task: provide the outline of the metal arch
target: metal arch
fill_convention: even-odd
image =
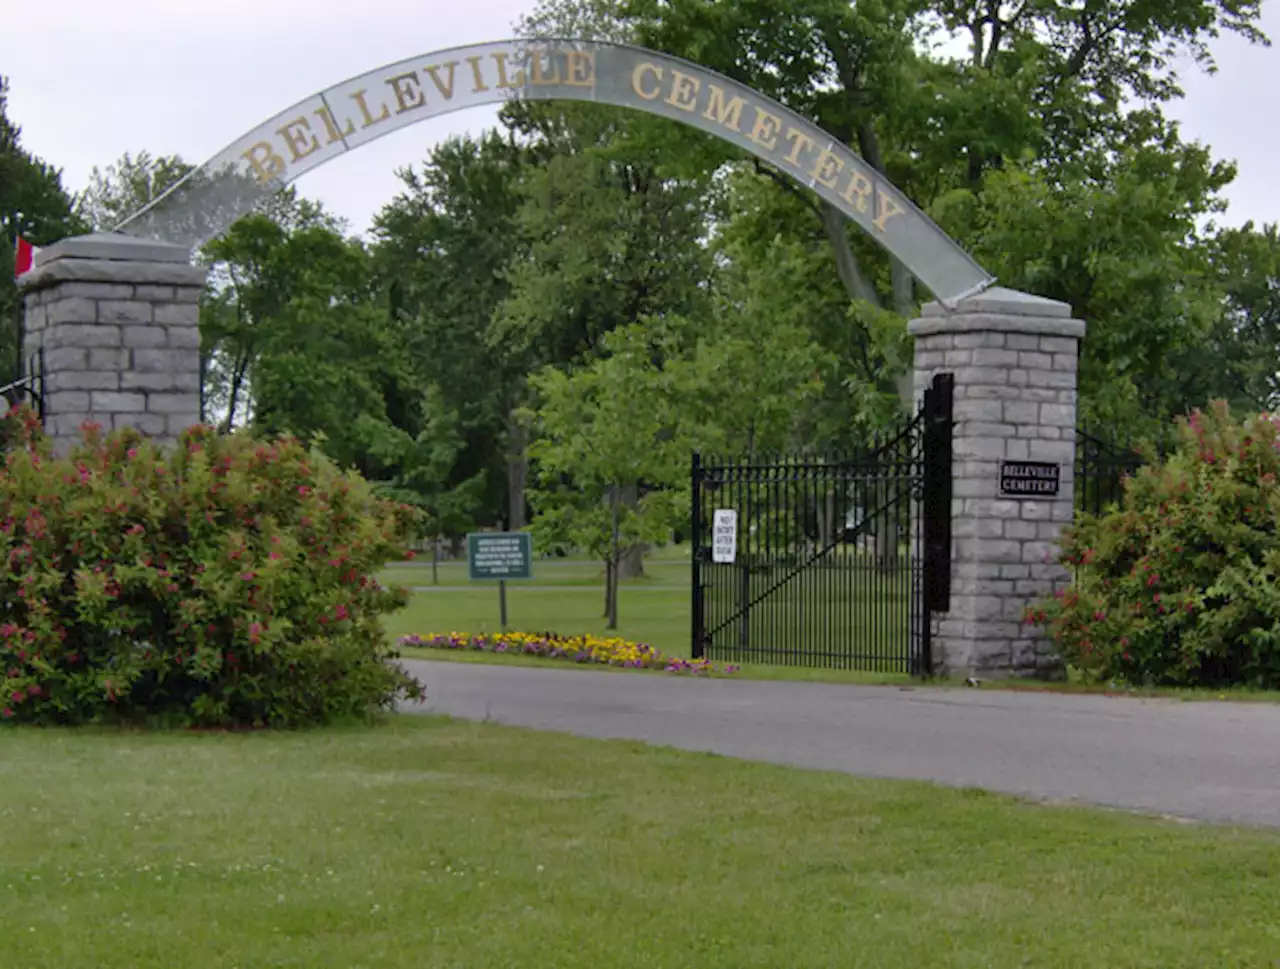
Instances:
[[[121,223],[115,231],[172,242],[194,249],[223,232],[236,220],[310,170],[375,139],[415,123],[463,109],[517,99],[586,101],[634,109],[689,125],[728,142],[774,166],[825,199],[896,257],[945,307],[987,289],[995,279],[891,183],[845,145],[788,107],[723,75],[677,57],[642,48],[606,42],[569,39],[504,40],[437,51],[388,65],[317,92],[244,134],[156,200]]]

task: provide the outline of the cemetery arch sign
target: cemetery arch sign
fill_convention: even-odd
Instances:
[[[830,202],[898,259],[947,307],[988,288],[995,280],[902,193],[850,149],[795,112],[744,85],[685,60],[642,48],[597,41],[547,39],[502,41],[443,50],[395,63],[347,80],[305,99],[246,133],[158,199],[116,227],[118,232],[167,241],[194,249],[222,232],[258,203],[325,162],[402,127],[458,110],[515,99],[578,100],[632,108],[688,124],[733,144],[777,167]]]

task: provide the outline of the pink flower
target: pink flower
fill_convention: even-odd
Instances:
[[[4,707],[0,712],[0,718],[7,719],[14,717],[14,711],[8,707]]]

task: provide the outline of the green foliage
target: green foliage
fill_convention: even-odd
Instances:
[[[105,435],[88,425],[83,444],[66,457],[53,457],[32,413],[24,409],[7,420],[20,422],[26,445],[9,449],[0,478],[0,546],[5,562],[0,591],[7,612],[0,630],[1,718],[27,723],[152,722],[213,726],[321,724],[389,707],[398,695],[420,696],[422,687],[395,666],[379,620],[405,603],[405,593],[380,587],[372,573],[399,553],[414,512],[376,500],[366,484],[290,438],[263,444],[245,435],[219,436],[207,427],[192,428],[172,452],[161,453],[129,429]]]
[[[91,170],[89,187],[76,197],[76,214],[95,231],[110,231],[126,219],[157,199],[192,171],[193,167],[177,155],[156,157],[144,150],[134,156],[127,152],[115,163],[102,170],[96,166]]]
[[[1075,570],[1075,582],[1058,597],[1044,604],[1031,618],[1047,625],[1068,660],[1091,678],[1147,685],[1256,685],[1274,689],[1280,685],[1280,418],[1263,415],[1236,422],[1221,403],[1183,423],[1181,446],[1165,461],[1145,468],[1127,483],[1123,506],[1098,517],[1085,517],[1067,531],[1062,544],[1064,561]]]

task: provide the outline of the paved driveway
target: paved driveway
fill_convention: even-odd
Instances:
[[[749,759],[841,771],[870,777],[924,779],[955,786],[973,786],[1046,800],[1086,802],[1188,818],[1280,826],[1280,705],[1175,701],[1005,692],[995,690],[915,689],[741,680],[710,680],[446,662],[404,661],[428,685],[429,703],[412,709],[600,738],[625,738]]]

